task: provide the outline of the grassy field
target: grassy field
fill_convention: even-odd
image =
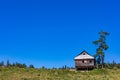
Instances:
[[[38,69],[22,68],[0,68],[0,80],[120,80],[120,69],[103,69],[99,70],[95,69],[91,71],[83,71],[67,70],[63,70],[47,69]]]

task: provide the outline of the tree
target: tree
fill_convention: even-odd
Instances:
[[[1,63],[0,61],[0,66],[2,66],[3,68],[4,64],[4,61],[2,61]]]
[[[110,34],[109,33],[104,31],[100,31],[99,33],[100,37],[98,40],[93,41],[93,44],[97,45],[98,47],[96,50],[96,56],[95,54],[96,62],[98,61],[100,65],[101,64],[102,64],[102,68],[104,68],[104,59],[105,55],[104,51],[108,49],[108,45],[106,43],[106,36]]]
[[[10,67],[15,67],[17,65],[14,63],[10,65],[12,66]]]
[[[16,67],[21,68],[26,68],[28,66],[25,64],[23,64],[16,62],[17,63],[13,65]]]
[[[11,64],[10,63],[8,59],[7,62],[6,67],[10,67]]]
[[[29,68],[33,68],[35,67],[31,64],[30,66],[29,64]]]
[[[24,68],[27,68],[27,65],[26,64],[22,64],[23,69]]]

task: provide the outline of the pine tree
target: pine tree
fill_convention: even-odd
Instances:
[[[93,44],[97,45],[98,47],[96,50],[96,58],[99,59],[100,63],[102,64],[102,68],[104,68],[104,59],[105,55],[104,51],[108,49],[108,45],[106,43],[106,36],[110,34],[107,32],[101,31],[100,33],[99,31],[100,38],[97,40],[93,41]]]
[[[6,67],[10,67],[10,63],[8,59],[7,62]]]

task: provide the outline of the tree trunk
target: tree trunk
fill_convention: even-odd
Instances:
[[[104,56],[102,56],[102,70],[104,67]]]

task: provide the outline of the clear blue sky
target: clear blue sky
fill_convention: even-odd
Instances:
[[[83,50],[85,50],[92,55],[94,55],[96,50],[96,46],[92,44],[92,40],[93,41],[99,38],[98,31],[103,30],[110,32],[110,36],[107,37],[107,42],[109,46],[109,48],[106,52],[105,59],[106,62],[112,62],[114,59],[116,62],[120,62],[120,51],[119,47],[120,41],[120,1],[118,0],[1,0],[0,3],[0,61],[5,61],[9,59],[11,63],[14,62],[26,63],[27,65],[32,64],[36,67],[42,67],[40,66],[51,67],[60,67],[64,65],[66,65],[74,67],[74,62],[73,58],[77,55]]]

